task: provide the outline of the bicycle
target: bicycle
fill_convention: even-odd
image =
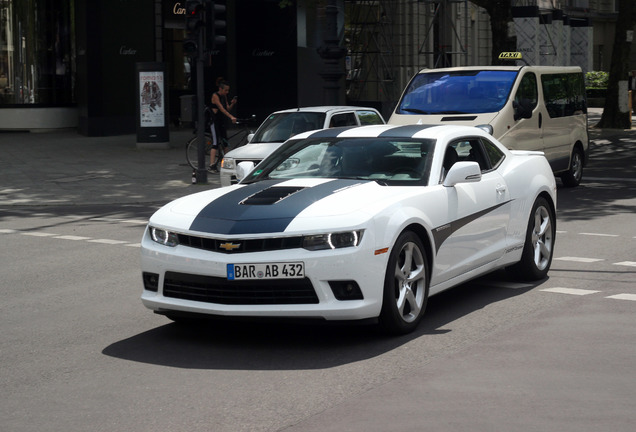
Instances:
[[[210,131],[204,134],[205,145],[204,149],[205,157],[205,165],[208,172],[212,172],[212,167],[218,166],[218,164],[223,158],[226,152],[243,145],[247,143],[247,139],[249,134],[254,132],[249,128],[249,124],[255,119],[254,114],[251,118],[241,119],[237,119],[236,125],[240,126],[239,130],[235,132],[226,139],[222,137],[222,141],[217,147],[217,149],[215,161],[209,161],[211,151],[213,142],[213,138]],[[186,159],[190,167],[196,170],[198,167],[198,139],[196,127],[195,126],[194,136],[186,142]],[[210,118],[211,112],[209,108],[205,106],[206,118]],[[206,131],[210,130],[210,122],[206,120]]]

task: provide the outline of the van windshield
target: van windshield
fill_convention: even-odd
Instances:
[[[407,88],[396,110],[397,114],[470,114],[498,112],[502,109],[508,99],[514,81],[518,75],[518,71],[485,70],[478,71],[437,72],[433,71],[418,74],[411,82]]]

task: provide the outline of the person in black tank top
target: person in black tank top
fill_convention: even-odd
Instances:
[[[232,99],[231,103],[228,103],[227,97],[230,87],[228,82],[221,80],[217,80],[218,87],[218,91],[213,94],[211,99],[213,116],[211,127],[211,133],[213,137],[213,143],[210,155],[210,164],[215,164],[216,155],[218,146],[223,140],[227,140],[227,130],[226,125],[228,120],[234,124],[237,120],[230,112],[234,107],[237,101],[236,97]],[[212,171],[218,171],[217,165],[212,165]]]

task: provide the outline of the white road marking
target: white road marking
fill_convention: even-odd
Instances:
[[[588,233],[584,232],[582,233],[578,233],[581,235],[590,236],[609,237],[620,237],[617,235],[611,234],[593,233]]]
[[[58,236],[58,234],[42,232],[30,232],[26,231],[28,232],[22,232],[21,234],[29,236],[42,237],[49,237]]]
[[[17,230],[9,229],[0,229],[0,233],[5,234],[13,234],[18,232]]]
[[[632,261],[624,261],[622,262],[614,263],[613,265],[627,266],[636,267],[636,262]]]
[[[559,287],[554,287],[556,288],[552,288],[542,289],[541,291],[557,293],[574,295],[578,295],[580,296],[598,293],[602,291],[591,290],[579,289]]]
[[[92,218],[89,220],[93,221],[102,222],[109,222],[124,223],[135,224],[144,225],[148,223],[148,220],[127,219],[113,218]]]
[[[566,261],[576,262],[587,263],[591,263],[595,262],[604,261],[604,259],[591,258],[577,257],[562,257],[558,258],[555,258],[555,260]]]
[[[109,239],[94,239],[92,240],[88,240],[88,242],[114,245],[130,243],[126,241],[125,241]]]
[[[76,241],[80,241],[92,239],[89,237],[78,236],[70,235],[60,235],[62,236],[57,236],[53,238],[60,239]]]
[[[606,297],[606,298],[613,299],[623,300],[636,301],[636,294],[629,294],[625,293],[623,294],[619,294]]]

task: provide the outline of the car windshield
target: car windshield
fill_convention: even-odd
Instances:
[[[277,113],[271,114],[262,124],[257,131],[251,141],[251,143],[262,143],[283,142],[293,136],[303,132],[318,129],[323,129],[326,115],[327,114],[318,112],[299,112]]]
[[[248,176],[244,183],[267,179],[318,178],[344,178],[376,181],[385,184],[403,184],[426,185],[429,175],[433,149],[435,141],[430,139],[411,139],[380,137],[370,138],[335,138],[312,138],[301,140],[293,140],[277,150],[267,159],[260,164],[257,169]]]
[[[518,72],[510,71],[481,70],[481,71],[435,72],[420,73],[412,80],[400,102],[396,112],[400,114],[465,114],[490,113],[500,111],[508,99],[513,84]]]

